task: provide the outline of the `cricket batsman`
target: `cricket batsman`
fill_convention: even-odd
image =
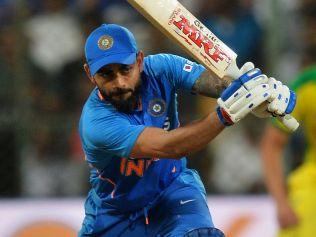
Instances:
[[[260,117],[281,116],[292,112],[295,106],[295,94],[280,82],[261,73],[260,69],[255,69],[252,63],[247,63],[241,68],[243,75],[232,82],[217,79],[201,65],[178,56],[167,54],[160,54],[144,57],[144,53],[138,48],[133,34],[124,27],[113,24],[103,24],[92,32],[86,40],[85,49],[86,64],[84,66],[87,76],[95,86],[84,106],[80,120],[79,129],[86,160],[91,168],[90,184],[91,188],[85,203],[85,216],[79,236],[115,237],[117,236],[138,237],[170,236],[175,237],[224,237],[223,233],[214,227],[206,199],[206,193],[197,171],[186,168],[186,156],[203,148],[226,127],[234,124],[250,113]],[[188,125],[180,127],[177,110],[177,90],[187,90],[201,95],[218,98],[218,108],[205,117]]]

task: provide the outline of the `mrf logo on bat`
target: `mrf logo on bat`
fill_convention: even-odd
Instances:
[[[220,67],[227,68],[232,60],[224,51],[221,46],[218,42],[219,41],[212,33],[205,30],[206,29],[200,21],[196,20],[195,19],[192,25],[190,21],[183,13],[181,8],[176,8],[173,12],[170,18],[168,25],[177,27],[174,30],[177,35],[184,39],[185,42],[190,45],[194,44],[196,46],[200,49],[200,53],[206,61],[214,67],[219,69],[219,64],[225,64]]]

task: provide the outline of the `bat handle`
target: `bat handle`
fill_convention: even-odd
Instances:
[[[291,132],[293,132],[299,127],[299,123],[294,117],[289,114],[284,115],[286,116],[279,116],[277,117],[280,122]],[[242,74],[236,63],[236,61],[233,61],[227,70],[227,76],[233,79],[235,79],[239,78]]]
[[[292,116],[290,114],[286,114],[286,115],[281,117],[277,117],[279,121],[283,123],[283,124],[290,132],[294,132],[299,126],[299,122]]]

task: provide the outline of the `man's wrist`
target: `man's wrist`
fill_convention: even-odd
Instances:
[[[225,126],[230,126],[234,124],[229,115],[224,109],[219,106],[216,108],[216,112],[219,119],[221,123]]]

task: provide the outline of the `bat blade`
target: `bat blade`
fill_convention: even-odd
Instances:
[[[227,46],[219,39],[192,14],[181,4],[176,0],[126,0],[144,16],[157,28],[168,37],[178,42],[185,50],[191,56],[200,63],[204,65],[208,70],[212,72],[220,78],[227,76],[238,76],[239,71],[236,65],[237,54]]]

